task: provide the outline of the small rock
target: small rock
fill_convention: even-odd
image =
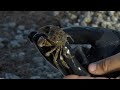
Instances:
[[[85,16],[84,15],[80,15],[79,18],[80,22],[82,22],[84,20]]]
[[[94,24],[92,24],[92,27],[98,27],[98,25]]]
[[[118,20],[119,19],[114,16],[111,17],[112,22],[116,23]]]
[[[53,78],[53,75],[51,74],[47,74],[48,79],[49,78]]]
[[[21,30],[17,30],[17,34],[22,34],[22,31]]]
[[[9,27],[13,28],[17,25],[16,24],[15,22],[9,22],[8,26],[9,24]]]
[[[20,79],[20,77],[14,74],[10,73],[5,73],[5,79]]]
[[[74,23],[74,26],[79,26],[79,23]]]
[[[9,27],[9,23],[5,23],[4,22],[3,27],[8,28]]]
[[[16,60],[18,56],[17,53],[11,53],[11,59]]]
[[[4,41],[4,39],[2,38],[0,38],[0,42]]]
[[[67,27],[72,27],[73,25],[71,23],[67,23]]]
[[[12,40],[10,43],[11,47],[13,48],[17,48],[21,46],[16,40]]]
[[[30,32],[35,31],[35,30],[36,29],[32,28],[28,31]]]
[[[108,15],[111,16],[113,16],[115,12],[116,11],[108,11]]]
[[[111,22],[111,21],[110,17],[107,17],[107,22]]]
[[[79,24],[81,24],[81,26],[87,26],[87,24],[83,21]]]
[[[87,17],[83,20],[87,23],[90,23],[92,19],[89,17]]]
[[[19,25],[18,28],[20,30],[24,30],[25,28],[25,26],[23,25]]]
[[[72,14],[70,18],[73,20],[77,18],[77,16],[73,14]]]
[[[69,19],[66,18],[64,21],[65,23],[69,23]]]
[[[25,54],[24,52],[20,52],[18,55],[18,57],[21,59],[19,60],[24,60]]]
[[[21,52],[17,55],[20,57],[25,56],[25,53],[23,52]]]
[[[4,46],[4,44],[0,42],[0,48],[1,50]]]
[[[104,28],[106,28],[107,23],[105,21],[101,23],[101,26]]]
[[[3,30],[8,31],[10,29],[8,27],[4,27]]]
[[[23,35],[19,34],[20,35],[16,35],[15,38],[19,43],[23,43],[24,41]]]
[[[31,32],[28,30],[24,30],[24,32],[22,32],[26,35],[27,35]]]
[[[29,78],[31,79],[40,79],[40,76],[33,76],[31,77]]]
[[[115,25],[115,28],[120,31],[120,23],[119,23]]]
[[[59,11],[54,11],[53,15],[55,16],[59,15]]]

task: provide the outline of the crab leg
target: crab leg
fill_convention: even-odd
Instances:
[[[58,64],[57,59],[60,51],[60,47],[55,47],[57,48],[56,51],[54,58],[53,56],[53,61],[56,66],[58,66]]]
[[[64,60],[62,55],[61,55],[63,47],[62,49],[62,45],[60,48],[60,59],[64,67],[65,66],[67,68],[69,68],[65,61]]]
[[[50,56],[51,53],[57,49],[57,47],[54,48],[48,52],[47,51],[46,56]]]

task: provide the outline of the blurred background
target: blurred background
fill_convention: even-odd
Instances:
[[[62,78],[62,74],[56,70],[43,59],[38,51],[34,46],[35,45],[31,44],[27,37],[28,34],[32,31],[36,31],[41,27],[45,25],[51,24],[56,25],[61,25],[61,27],[78,26],[85,26],[100,27],[112,29],[116,30],[120,30],[120,12],[118,11],[0,11],[0,78],[11,79],[58,79]]]

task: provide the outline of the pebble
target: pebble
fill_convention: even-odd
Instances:
[[[84,21],[79,24],[82,26],[87,26],[87,25]]]
[[[74,23],[74,26],[79,26],[79,23]]]
[[[10,44],[12,48],[17,48],[21,46],[16,40],[12,40],[11,42],[10,40]]]
[[[94,24],[92,24],[92,27],[98,27],[98,25]]]
[[[0,42],[4,41],[4,39],[2,38],[0,38]]]
[[[72,14],[70,18],[73,20],[77,18],[77,16],[73,14]]]
[[[53,74],[47,74],[48,79],[49,78],[53,78]]]
[[[5,79],[20,79],[20,77],[14,74],[10,73],[5,73]]]
[[[17,30],[17,34],[22,34],[22,31],[21,30]]]
[[[120,31],[120,23],[119,23],[115,25],[115,28]]]
[[[67,23],[67,27],[72,27],[73,25],[71,23]]]
[[[29,35],[30,31],[28,30],[24,30],[24,32],[22,32],[26,35]]]
[[[16,53],[11,53],[10,57],[11,55],[11,59],[16,60],[18,56],[18,54]]]
[[[18,28],[20,30],[24,30],[25,28],[25,26],[23,25],[19,25]]]
[[[41,77],[39,76],[34,76],[30,77],[30,79],[41,79]]]
[[[59,15],[59,11],[54,11],[53,14],[55,16]]]
[[[108,11],[108,15],[111,16],[113,16],[115,12],[116,11]]]
[[[118,20],[119,19],[114,16],[111,17],[112,22],[117,23]]]
[[[24,60],[25,54],[24,52],[20,52],[18,55],[18,56],[20,60]]]
[[[90,23],[92,19],[89,17],[87,17],[83,20],[87,23]]]
[[[21,34],[17,35],[16,34],[15,38],[19,43],[23,43],[24,41],[23,35]]]
[[[8,23],[9,27],[14,28],[16,25],[16,23],[14,22],[10,22]]]
[[[4,48],[4,44],[0,42],[0,49]]]

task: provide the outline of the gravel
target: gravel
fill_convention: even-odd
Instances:
[[[21,25],[19,25],[18,28],[18,30],[24,30],[25,28],[25,26]]]
[[[20,77],[12,73],[5,73],[5,79],[20,79]]]
[[[39,76],[34,76],[30,77],[30,79],[41,79],[41,77]]]
[[[8,25],[9,27],[14,28],[16,25],[16,23],[14,22],[9,22]]]
[[[14,11],[8,12],[1,11],[0,14],[1,19],[0,20],[0,48],[2,51],[1,53],[0,51],[1,64],[0,62],[1,67],[6,67],[5,70],[0,71],[5,73],[3,76],[5,79],[18,79],[22,78],[35,79],[52,79],[63,78],[63,75],[55,69],[46,61],[45,61],[34,46],[34,45],[30,43],[27,37],[28,34],[33,31],[38,31],[39,28],[44,25],[49,24],[55,23],[56,25],[56,21],[53,19],[58,19],[62,27],[79,26],[83,26],[102,27],[111,29],[115,29],[119,31],[120,31],[120,12],[118,11],[23,11],[25,12],[19,11]],[[0,76],[2,76],[1,73],[0,72]]]
[[[10,44],[12,48],[19,48],[21,46],[18,41],[14,40],[10,41]]]
[[[25,39],[24,40],[23,35],[19,34],[20,35],[16,35],[15,38],[18,43],[24,43]]]

